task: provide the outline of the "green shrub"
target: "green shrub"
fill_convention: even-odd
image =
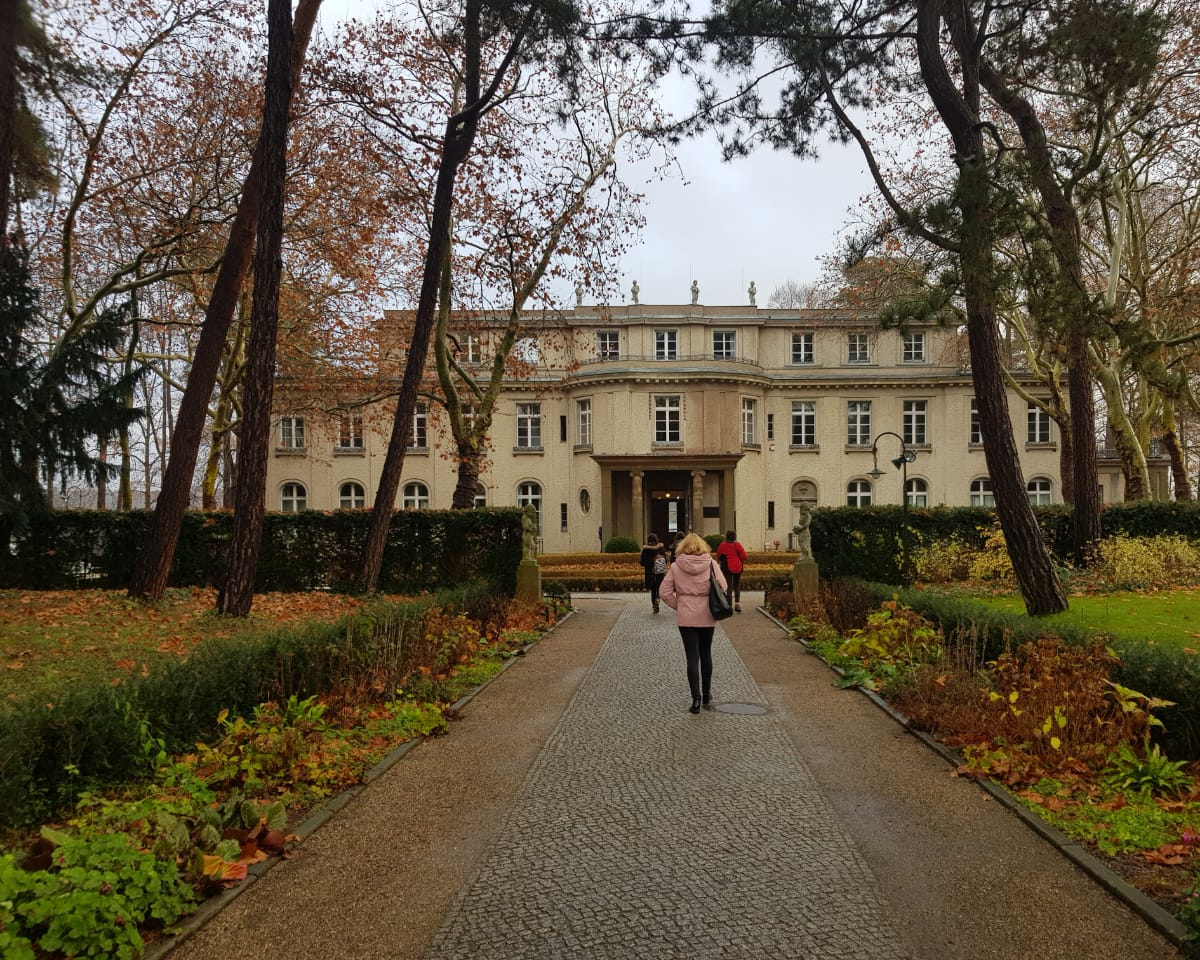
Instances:
[[[1089,566],[1089,573],[1108,582],[1117,588],[1134,589],[1149,586],[1189,585],[1200,581],[1200,551],[1192,543],[1177,535],[1160,535],[1136,538],[1121,533],[1103,540],[1095,545]]]
[[[637,541],[630,537],[626,536],[617,536],[609,539],[604,545],[603,552],[608,553],[640,553],[641,546]]]
[[[720,534],[708,534],[703,537],[704,540],[709,547],[711,551],[715,551],[726,538]]]

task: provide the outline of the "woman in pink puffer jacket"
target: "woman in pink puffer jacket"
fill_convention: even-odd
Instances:
[[[698,714],[702,704],[711,709],[711,687],[712,669],[711,646],[715,623],[708,606],[710,570],[722,589],[728,590],[725,578],[710,556],[707,544],[697,534],[691,533],[676,548],[676,557],[659,589],[660,600],[676,611],[677,623],[686,653],[688,681],[692,696],[691,713]]]

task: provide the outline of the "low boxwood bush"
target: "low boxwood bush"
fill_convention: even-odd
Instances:
[[[85,791],[126,782],[148,772],[160,742],[171,752],[184,752],[212,733],[222,709],[233,715],[249,714],[260,703],[354,688],[392,692],[419,666],[446,670],[454,651],[445,647],[440,621],[427,629],[431,618],[461,613],[489,623],[496,614],[494,588],[484,582],[399,603],[379,601],[333,624],[308,624],[300,628],[274,629],[253,640],[216,638],[201,643],[186,660],[168,662],[148,675],[114,686],[104,681],[77,684],[56,701],[7,704],[0,711],[0,826],[22,827],[41,822]]]
[[[617,536],[611,538],[604,543],[603,553],[619,554],[640,553],[641,545],[634,539],[627,536]]]

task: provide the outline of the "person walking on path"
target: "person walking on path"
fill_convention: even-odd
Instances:
[[[711,651],[715,622],[709,610],[708,599],[710,576],[716,580],[721,589],[728,589],[726,579],[710,556],[708,545],[695,533],[687,535],[678,546],[675,561],[668,570],[660,589],[661,600],[676,611],[678,627],[685,650],[688,682],[692,698],[690,713],[698,714],[702,705],[711,709],[712,656]]]
[[[746,552],[744,548],[736,538],[736,531],[728,530],[726,534],[726,540],[721,543],[716,551],[719,563],[723,572],[727,575],[730,585],[729,589],[735,612],[741,613],[740,600],[740,582],[746,559]]]
[[[658,613],[660,608],[659,585],[662,579],[661,577],[656,577],[654,566],[661,549],[661,545],[656,534],[650,533],[647,538],[647,542],[642,546],[639,558],[639,564],[644,568],[644,581],[646,588],[650,594],[653,612]]]

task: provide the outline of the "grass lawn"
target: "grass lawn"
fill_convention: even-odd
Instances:
[[[1130,591],[1105,594],[1073,595],[1069,597],[1069,611],[1041,619],[1050,630],[1060,623],[1083,626],[1110,635],[1177,647],[1193,653],[1200,649],[1200,588],[1179,588],[1166,590]],[[978,602],[1018,614],[1024,614],[1024,604],[1018,595],[977,596]]]
[[[144,604],[129,600],[122,591],[24,591],[0,590],[0,699],[11,701],[30,696],[51,698],[68,683],[95,676],[115,678],[125,674],[146,673],[163,657],[185,657],[203,639],[214,636],[231,637],[261,631],[264,625],[333,620],[361,606],[361,600],[351,597],[318,593],[255,595],[251,617],[244,619],[222,617],[214,613],[216,594],[212,589],[170,589],[159,603]]]

